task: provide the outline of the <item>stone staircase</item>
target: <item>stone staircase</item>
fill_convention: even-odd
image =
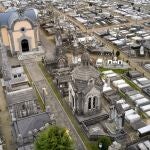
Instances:
[[[42,54],[43,56],[45,52],[43,48],[41,46],[37,49],[39,50],[34,51],[26,52],[18,55],[18,59],[21,60],[35,59],[38,57],[42,57]]]

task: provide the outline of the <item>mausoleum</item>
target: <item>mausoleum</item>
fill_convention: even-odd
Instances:
[[[6,12],[0,13],[0,33],[2,38],[2,42],[3,42],[5,47],[10,51],[12,55],[21,54],[27,52],[36,51],[38,50],[39,36],[38,26],[37,19],[37,12],[36,10],[32,8],[28,8],[24,10],[22,9],[10,8],[12,9],[7,10]]]

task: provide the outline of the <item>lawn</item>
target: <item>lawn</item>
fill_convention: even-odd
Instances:
[[[99,68],[100,73],[101,72],[109,70],[111,70],[118,74],[123,74],[129,70],[125,69],[115,69],[103,68]]]
[[[127,83],[134,89],[140,91],[142,90],[134,83],[124,76],[121,77],[127,82],[125,83]]]
[[[88,150],[98,150],[98,146],[97,142],[93,142],[89,141],[85,134],[83,132],[80,126],[77,121],[73,115],[70,108],[69,110],[68,108],[68,104],[64,101],[63,100],[58,90],[57,91],[57,87],[53,84],[52,78],[45,69],[45,68],[41,62],[40,61],[39,65],[42,71],[46,78],[53,90],[58,99],[66,112],[71,121],[75,128],[78,133],[79,134],[87,149]]]
[[[124,74],[129,70],[127,69],[113,69],[103,68],[99,68],[100,73],[101,72],[109,70],[111,70],[120,75],[121,75],[121,76],[126,82],[127,83],[133,88],[136,90],[141,91],[141,89],[135,84],[123,75]]]

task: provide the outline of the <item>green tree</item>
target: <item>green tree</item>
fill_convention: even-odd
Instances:
[[[110,137],[105,136],[101,136],[98,140],[98,144],[101,145],[101,150],[108,150],[108,148],[112,143],[112,141]]]
[[[47,129],[39,133],[36,139],[34,144],[35,150],[74,150],[73,146],[73,142],[70,136],[69,135],[69,134],[65,128],[61,128],[56,126],[52,126]]]
[[[116,57],[119,57],[120,56],[120,52],[118,50],[116,53]]]

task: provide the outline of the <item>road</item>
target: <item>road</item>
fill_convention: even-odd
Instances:
[[[86,150],[86,149],[80,137],[77,132],[68,116],[63,108],[60,103],[46,79],[41,71],[41,70],[37,63],[33,61],[28,62],[27,64],[25,61],[25,65],[31,77],[31,78],[39,92],[42,98],[43,96],[42,88],[46,88],[48,95],[46,97],[46,105],[49,105],[52,113],[54,114],[54,118],[56,119],[56,124],[63,127],[68,128],[72,137],[75,142],[76,149],[79,150]]]

